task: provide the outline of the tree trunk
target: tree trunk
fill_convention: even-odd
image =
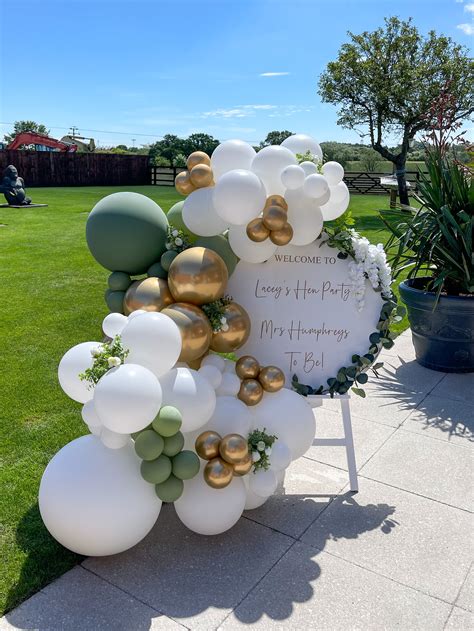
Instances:
[[[400,204],[403,205],[409,206],[409,198],[408,191],[405,174],[406,172],[405,166],[406,162],[406,159],[402,157],[395,164],[396,169],[395,173],[397,178],[398,185],[398,189]]]

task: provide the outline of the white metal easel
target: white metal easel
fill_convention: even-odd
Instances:
[[[346,450],[346,454],[349,474],[350,490],[354,492],[358,492],[358,480],[355,455],[350,408],[350,394],[337,395],[333,398],[340,402],[344,433],[344,438],[315,438],[313,441],[313,446],[344,446]],[[322,406],[325,400],[329,400],[327,395],[310,395],[307,398],[312,408],[317,408]]]

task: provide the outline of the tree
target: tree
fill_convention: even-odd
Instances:
[[[294,133],[287,130],[283,131],[272,131],[268,133],[264,141],[260,142],[260,148],[262,148],[271,145],[279,145],[287,138]]]
[[[159,157],[167,159],[170,166],[175,166],[176,157],[184,152],[184,140],[175,135],[168,134],[163,137],[163,139],[151,145],[149,154],[151,163],[155,163],[155,158]]]
[[[427,116],[431,104],[448,84],[450,93],[456,95],[456,120],[466,119],[474,110],[472,95],[474,88],[474,63],[470,58],[466,48],[454,43],[449,37],[439,36],[431,30],[426,37],[421,35],[410,19],[405,21],[393,17],[385,19],[385,27],[357,35],[349,32],[350,42],[342,45],[336,61],[330,62],[319,80],[319,90],[322,100],[340,106],[338,124],[351,129],[364,128],[363,136],[368,136],[372,147],[383,157],[395,165],[401,204],[409,204],[405,176],[405,165],[410,144],[416,134],[428,128]],[[387,139],[395,134],[400,138],[400,148],[395,152],[387,147]]]
[[[376,151],[371,148],[367,147],[362,151],[360,155],[360,159],[363,169],[368,172],[372,172],[376,171],[378,163],[380,159],[380,155]]]
[[[11,143],[14,138],[20,133],[28,131],[32,131],[40,133],[45,135],[49,135],[49,131],[45,125],[37,123],[33,121],[17,121],[14,123],[13,132],[10,134],[5,134],[4,139],[7,144]]]
[[[183,145],[182,152],[187,156],[195,151],[202,151],[210,156],[214,150],[220,143],[219,141],[212,136],[204,133],[193,133],[188,138],[183,141]]]

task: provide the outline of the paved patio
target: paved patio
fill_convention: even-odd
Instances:
[[[367,400],[353,397],[351,403],[359,473],[360,493],[349,493],[344,447],[314,447],[288,470],[282,495],[273,497],[261,508],[247,513],[231,531],[215,538],[205,538],[188,531],[175,516],[172,506],[164,507],[154,531],[137,547],[116,557],[88,559],[1,619],[0,629],[82,630],[215,629],[261,628],[410,630],[473,629],[474,586],[472,524],[473,492],[471,443],[474,439],[474,375],[448,375],[424,369],[415,362],[410,333],[405,332],[382,358],[386,364],[380,379],[369,382]],[[343,430],[336,403],[330,400],[317,410],[317,437],[333,437]]]

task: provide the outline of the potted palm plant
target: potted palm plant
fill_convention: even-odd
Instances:
[[[400,295],[407,308],[417,361],[427,368],[448,372],[474,372],[474,180],[472,167],[457,161],[453,148],[462,140],[459,130],[460,123],[455,120],[449,94],[445,92],[440,96],[429,114],[433,126],[425,141],[427,174],[422,174],[416,198],[420,205],[419,209],[392,211],[381,211],[382,219],[392,234],[386,247],[393,253],[391,259],[394,277],[408,270],[408,277],[400,285]]]

